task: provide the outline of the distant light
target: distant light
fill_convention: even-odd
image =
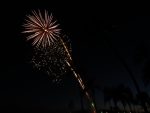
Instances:
[[[102,110],[101,113],[103,113]]]

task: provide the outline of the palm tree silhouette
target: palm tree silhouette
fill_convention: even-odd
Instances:
[[[128,66],[126,62],[121,56],[117,50],[118,49],[114,48],[109,38],[108,39],[109,36],[105,38],[109,47],[111,48],[115,55],[122,64],[124,68],[125,68],[129,75],[134,84],[135,87],[138,94],[142,93],[141,92],[140,88],[136,80],[132,71],[129,66]],[[145,112],[145,113],[149,113],[148,112],[145,102],[143,100],[139,100],[141,101],[141,104]]]
[[[147,107],[150,106],[150,98],[147,92],[141,92],[141,93],[137,95],[137,99],[140,100],[141,99],[146,103]]]
[[[142,78],[144,85],[147,86],[150,84],[150,58],[149,49],[148,45],[150,44],[146,44],[146,43],[142,41],[137,47],[135,53],[135,57],[134,55],[135,61],[134,59],[135,64],[144,64],[143,68],[142,72],[143,70]],[[137,94],[137,98],[138,100],[141,99],[148,105],[150,105],[150,100],[149,95],[145,92],[139,92],[141,93]]]
[[[119,100],[119,94],[118,96],[119,92],[117,92],[116,88],[110,87],[104,87],[103,91],[104,95],[104,100],[105,106],[108,102],[110,106],[110,110],[112,110],[113,107],[115,111],[120,110],[117,108],[119,108],[117,104]],[[112,104],[111,102],[113,101],[113,105]],[[114,105],[114,108],[113,106]]]
[[[119,98],[121,101],[123,105],[124,103],[124,108],[126,104],[126,107],[128,104],[130,111],[133,111],[132,106],[134,103],[134,97],[130,88],[128,87],[126,87],[122,84],[117,87],[119,94],[120,98]]]
[[[123,110],[126,111],[126,107],[127,105],[129,106],[129,110],[132,111],[134,111],[132,107],[132,106],[134,103],[134,98],[130,88],[128,87],[126,87],[122,84],[121,84],[116,87],[105,87],[103,91],[104,93],[104,102],[107,103],[109,102],[110,104],[110,109],[112,108],[111,101],[115,102],[114,103],[115,109],[118,110],[119,110],[119,108],[118,103],[121,102],[123,106]]]
[[[142,79],[144,83],[145,87],[146,86],[150,83],[150,70],[149,72],[150,66],[150,57],[149,52],[148,54],[149,48],[146,46],[149,45],[144,42],[142,40],[141,43],[137,45],[134,55],[134,62],[137,66],[137,64],[143,65],[144,64],[143,74]]]
[[[112,92],[111,88],[107,87],[104,87],[103,91],[104,97],[104,104],[107,105],[105,104],[109,103],[110,110],[112,107],[111,101],[112,99]]]

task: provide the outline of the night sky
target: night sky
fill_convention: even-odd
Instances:
[[[71,41],[72,49],[72,57],[77,70],[85,81],[93,81],[93,84],[99,88],[95,89],[96,93],[96,100],[98,108],[103,108],[104,106],[102,89],[106,86],[116,86],[122,83],[126,86],[129,86],[136,95],[136,91],[133,83],[128,73],[122,64],[116,56],[113,50],[114,47],[130,68],[134,74],[136,79],[140,85],[140,88],[144,91],[146,91],[150,94],[149,86],[145,87],[141,79],[143,64],[134,64],[136,49],[140,44],[149,45],[150,16],[137,16],[115,13],[109,8],[99,4],[88,3],[86,4],[69,2],[53,2],[49,1],[41,2],[22,1],[16,4],[14,3],[9,3],[10,5],[1,10],[1,42],[0,46],[1,52],[1,63],[0,80],[1,88],[0,99],[1,107],[6,110],[19,112],[26,111],[34,111],[32,112],[40,111],[44,112],[57,109],[67,109],[68,104],[72,99],[75,104],[75,108],[80,109],[80,89],[77,82],[74,78],[71,73],[64,76],[63,80],[60,84],[52,83],[52,82],[47,75],[34,69],[33,68],[30,62],[32,57],[32,47],[30,43],[26,41],[24,34],[21,33],[23,29],[22,25],[26,15],[37,9],[43,10],[45,9],[51,13],[51,11],[56,19],[57,19],[61,29],[68,35]],[[108,44],[107,40],[109,40],[112,46]],[[7,3],[3,3],[5,7]]]

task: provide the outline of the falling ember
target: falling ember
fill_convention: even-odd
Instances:
[[[27,38],[27,40],[33,39],[33,41],[32,45],[35,46],[35,53],[32,59],[32,63],[33,63],[35,67],[46,72],[50,75],[55,76],[56,79],[54,80],[58,81],[59,79],[64,73],[68,69],[70,69],[77,80],[81,88],[85,93],[86,96],[90,103],[91,111],[92,113],[96,113],[95,105],[94,104],[92,98],[89,93],[89,92],[84,89],[86,89],[83,81],[80,75],[75,71],[72,58],[70,54],[71,47],[67,45],[67,43],[62,39],[67,37],[60,37],[60,29],[58,29],[58,24],[56,24],[56,21],[53,21],[53,17],[51,14],[50,17],[46,11],[45,10],[45,14],[43,18],[40,10],[37,14],[34,10],[33,13],[33,17],[32,15],[26,16],[29,18],[25,21],[28,23],[24,24],[25,30],[23,33],[28,33],[29,35]]]
[[[68,64],[66,64],[66,60],[69,60],[65,52],[65,49],[63,48],[61,43],[59,39],[55,42],[56,43],[52,45],[45,48],[35,47],[33,50],[33,55],[31,63],[32,63],[35,69],[37,69],[42,72],[48,74],[50,78],[51,78],[53,82],[58,83],[58,81],[62,80],[62,79],[67,71],[69,70]]]
[[[45,11],[45,13],[43,17],[42,16],[42,15],[40,11],[38,13],[34,11],[31,13],[34,15],[28,15],[26,21],[26,22],[23,26],[25,27],[25,31],[22,33],[29,33],[29,37],[28,35],[27,40],[31,40],[31,39],[33,40],[32,44],[37,46],[41,46],[40,45],[44,47],[48,46],[52,43],[58,38],[60,33],[60,29],[58,29],[58,24],[56,24],[56,20],[54,21],[52,14],[49,16],[47,11]]]

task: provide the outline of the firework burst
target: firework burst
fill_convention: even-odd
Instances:
[[[56,24],[56,20],[54,20],[52,14],[49,16],[47,11],[46,10],[43,17],[40,11],[38,13],[34,11],[32,11],[32,14],[34,15],[28,15],[26,21],[26,22],[23,26],[25,27],[25,31],[22,33],[27,33],[30,35],[27,38],[27,40],[29,40],[33,39],[33,43],[32,44],[37,46],[41,46],[40,45],[44,47],[47,46],[51,45],[51,43],[52,43],[56,40],[60,33],[60,29],[58,29],[58,24]]]
[[[52,14],[50,17],[46,11],[45,12],[44,18],[43,18],[41,13],[36,13],[34,10],[33,12],[33,16],[29,15],[28,18],[29,19],[25,21],[28,23],[24,24],[25,29],[24,33],[26,33],[30,34],[27,38],[27,40],[33,39],[33,43],[32,43],[35,48],[34,54],[32,60],[32,62],[37,69],[38,67],[38,69],[48,73],[48,75],[51,75],[55,77],[56,79],[54,80],[58,80],[67,70],[68,69],[72,71],[80,86],[85,93],[86,96],[90,102],[90,106],[92,111],[92,113],[96,113],[96,111],[92,98],[89,94],[85,89],[86,89],[81,77],[75,70],[73,64],[73,63],[70,52],[71,48],[66,41],[62,38],[64,37],[60,37],[60,29],[58,29],[58,23],[57,25],[55,20],[54,22],[53,19]]]

